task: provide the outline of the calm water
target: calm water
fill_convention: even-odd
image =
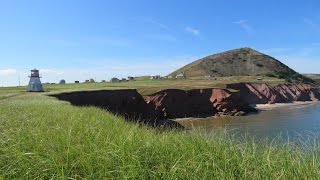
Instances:
[[[279,134],[281,134],[281,138],[294,138],[301,137],[306,138],[314,136],[319,136],[320,132],[320,103],[316,103],[316,104],[298,105],[283,107],[276,108],[271,110],[262,111],[257,114],[239,117],[221,117],[217,118],[211,117],[212,118],[193,119],[178,121],[182,124],[187,127],[193,127],[197,128],[201,127],[207,131],[211,131],[216,129],[225,128],[232,131],[234,133],[241,135],[245,134],[249,135],[253,135],[259,138],[263,138],[265,137],[272,138],[279,137]]]

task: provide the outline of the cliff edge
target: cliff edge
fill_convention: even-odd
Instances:
[[[236,90],[232,91],[225,89],[213,88],[188,90],[170,89],[164,90],[144,97],[135,90],[111,90],[93,91],[71,92],[52,95],[60,100],[69,101],[72,105],[83,106],[96,106],[116,114],[123,116],[126,120],[140,122],[148,125],[160,127],[181,127],[179,124],[168,119],[191,117],[204,117],[225,115],[234,116],[239,116],[258,111],[250,105],[255,104],[289,103],[297,101],[320,101],[320,93],[319,89],[306,84],[298,85],[291,85],[287,84],[275,86],[271,86],[266,84],[239,83],[237,84],[229,84],[226,88]]]

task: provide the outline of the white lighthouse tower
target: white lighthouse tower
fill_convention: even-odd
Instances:
[[[30,80],[27,88],[28,93],[29,92],[43,92],[43,89],[42,84],[40,80],[39,70],[35,69],[31,70]]]

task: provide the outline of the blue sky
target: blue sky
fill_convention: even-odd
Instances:
[[[157,74],[166,75],[177,68],[201,57],[228,50],[241,47],[250,47],[275,57],[301,73],[320,73],[320,2],[315,0],[298,1],[280,0],[259,1],[217,0],[190,0],[186,1],[170,0],[160,0],[156,1],[144,0],[94,0],[90,1],[72,0],[38,0],[18,1],[0,0],[0,86],[16,86],[20,75],[22,84],[27,84],[29,71],[32,67],[40,69],[43,77],[42,82],[57,82],[61,79],[71,82],[75,80],[83,81],[90,78],[95,78],[99,81],[113,77],[120,77]]]

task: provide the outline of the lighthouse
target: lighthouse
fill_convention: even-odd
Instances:
[[[31,71],[31,75],[29,77],[30,79],[27,89],[28,92],[43,92],[43,89],[42,84],[40,80],[39,70],[35,69],[34,69],[32,70]]]

